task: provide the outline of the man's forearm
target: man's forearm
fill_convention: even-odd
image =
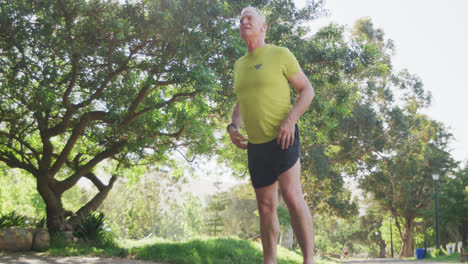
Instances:
[[[314,90],[310,84],[309,83],[308,87],[303,88],[299,94],[297,99],[291,110],[289,112],[286,118],[287,119],[288,119],[294,123],[296,123],[299,118],[303,115],[310,105],[315,95],[315,94]]]
[[[231,125],[228,126],[228,133],[230,134],[237,130],[237,128],[239,128],[242,122],[242,119],[240,111],[238,104],[236,104],[233,110],[231,117],[231,124],[234,124],[236,128],[236,129]]]
[[[236,127],[240,127],[240,126],[242,123],[242,118],[238,104],[236,104],[233,110],[231,118],[231,123],[236,125]]]

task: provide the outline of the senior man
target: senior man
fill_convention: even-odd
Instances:
[[[311,215],[303,196],[300,180],[300,151],[299,134],[296,122],[309,106],[315,94],[313,88],[308,79],[302,71],[294,55],[286,48],[265,44],[265,34],[267,30],[265,18],[259,10],[250,6],[242,9],[240,23],[240,34],[247,46],[248,52],[235,63],[234,70],[234,88],[237,98],[237,103],[233,110],[231,123],[226,127],[234,145],[242,149],[247,149],[248,155],[248,165],[252,184],[255,190],[260,217],[260,228],[265,264],[277,263],[276,247],[279,233],[279,223],[277,214],[278,192],[279,187],[290,214],[292,227],[297,238],[304,257],[304,264],[313,263],[313,227]],[[292,107],[290,100],[290,90],[289,83],[298,91],[298,98]],[[237,129],[240,125],[244,121],[248,139],[241,135]]]

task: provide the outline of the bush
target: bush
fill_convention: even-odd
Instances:
[[[50,244],[50,248],[54,248],[63,249],[70,245],[70,243],[66,238],[66,237],[65,233],[61,232],[57,232],[51,237]]]
[[[441,248],[442,249],[437,249],[431,252],[430,256],[431,258],[435,258],[439,256],[447,256],[448,254],[445,250]]]
[[[19,227],[25,227],[25,217],[21,215],[15,215],[17,214],[13,211],[8,214],[1,215],[0,218],[0,228]]]
[[[114,237],[110,230],[106,230],[106,221],[104,213],[91,212],[87,217],[82,217],[82,221],[76,226],[74,230],[73,235],[78,238],[83,242],[91,245],[100,246],[112,246],[114,243]]]
[[[32,225],[36,228],[46,228],[46,217],[44,217],[38,220],[35,220]]]

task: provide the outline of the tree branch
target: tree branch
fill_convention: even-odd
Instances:
[[[17,141],[22,145],[23,145],[32,152],[32,153],[38,162],[40,159],[39,154],[29,143],[18,137],[14,135],[13,135],[0,131],[0,135],[2,135],[8,138],[13,139]],[[9,146],[8,146],[9,148],[11,147]]]
[[[131,49],[130,53],[127,58],[117,69],[113,71],[108,73],[108,75],[107,79],[106,79],[92,96],[83,102],[76,105],[75,104],[75,108],[81,108],[90,104],[91,102],[100,97],[107,86],[112,79],[122,72],[128,69],[128,64],[131,60],[134,54],[138,51],[142,49],[147,43],[148,42],[142,42],[141,44],[137,46],[132,50]]]
[[[39,161],[38,159],[39,170],[46,170],[50,166],[52,159],[53,150],[53,146],[50,140],[50,135],[49,137],[48,132],[47,113],[38,112],[34,112],[33,116],[34,116],[38,124],[38,130],[39,130],[42,143],[42,157]],[[43,115],[45,114],[46,116]]]
[[[76,53],[72,55],[72,73],[70,82],[63,96],[63,101],[65,106],[67,110],[67,113],[72,107],[72,106],[69,100],[69,94],[70,96],[72,90],[76,83],[79,67],[79,55]]]
[[[109,148],[98,154],[86,164],[78,168],[73,175],[61,181],[57,182],[57,192],[62,193],[74,186],[79,179],[84,175],[88,174],[96,165],[105,159],[109,158],[120,152],[119,151],[129,142],[125,141],[120,141],[122,142],[118,142]]]
[[[26,163],[19,160],[13,155],[10,153],[4,151],[0,151],[0,161],[5,162],[9,167],[14,168],[19,168],[27,171],[33,175],[33,176],[37,177],[38,170],[31,164]]]
[[[89,172],[84,176],[87,178],[97,187],[99,191],[101,191],[106,187],[97,177],[94,173],[90,172]]]
[[[164,136],[169,137],[178,138],[182,135],[185,130],[187,126],[187,124],[185,124],[178,132],[174,133],[168,133],[156,132],[151,136],[154,138],[158,136]]]
[[[52,137],[56,136],[62,133],[64,133],[70,122],[73,114],[75,112],[74,109],[67,109],[66,113],[65,114],[62,118],[62,121],[58,124],[49,130],[49,135]]]
[[[173,95],[173,97],[169,100],[165,102],[166,105],[170,104],[170,103],[182,101],[184,99],[180,99],[183,97],[187,97],[191,98],[196,97],[194,96],[200,92],[200,90],[196,90],[190,93],[180,93]]]
[[[83,115],[78,123],[74,128],[70,137],[67,143],[63,149],[60,155],[57,159],[53,165],[51,169],[51,176],[55,175],[63,165],[79,138],[83,133],[86,127],[91,121],[95,121],[99,120],[104,121],[106,117],[107,113],[100,111],[93,111],[95,112],[90,112],[83,114]]]
[[[83,216],[87,216],[91,211],[96,211],[97,209],[102,203],[107,196],[109,192],[112,188],[114,184],[117,179],[117,175],[113,174],[107,186],[104,186],[102,190],[96,194],[96,196],[85,205],[76,212],[74,216],[73,215],[69,222],[72,226],[75,226]]]
[[[186,97],[191,98],[195,97],[195,95],[199,93],[199,89],[190,93],[180,93],[175,95],[169,100],[157,105],[153,107],[148,107],[130,116],[125,120],[124,125],[128,125],[129,124],[144,114],[150,111],[154,110],[159,109],[170,104],[171,103],[175,102],[182,101],[181,97]],[[165,82],[165,86],[171,84],[171,82]]]

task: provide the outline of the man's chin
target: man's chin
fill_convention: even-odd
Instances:
[[[251,32],[241,32],[240,34],[241,38],[245,40],[245,39],[250,37],[252,34],[249,33]]]

